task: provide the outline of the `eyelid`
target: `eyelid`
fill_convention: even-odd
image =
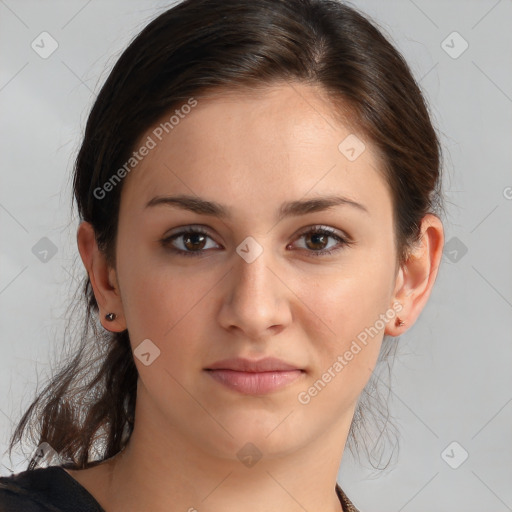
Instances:
[[[338,247],[314,251],[301,248],[312,256],[329,256],[355,243],[352,237],[345,232],[326,225],[314,224],[305,227],[295,234],[292,242],[286,246],[287,248],[305,235],[311,233],[320,232],[334,239],[338,239]],[[186,251],[172,247],[172,241],[188,233],[196,233],[203,234],[212,240],[215,244],[219,245],[210,233],[209,229],[203,225],[192,224],[174,228],[171,232],[166,234],[160,241],[162,245],[178,255],[191,256],[198,256],[203,255],[212,249],[202,249],[198,251]]]
[[[336,239],[338,242],[334,248],[326,249],[322,249],[317,251],[304,249],[309,256],[318,257],[326,257],[334,255],[346,248],[355,244],[353,238],[344,232],[330,226],[315,224],[317,225],[311,225],[304,228],[294,237],[294,240],[291,245],[302,238],[305,235],[312,233],[326,234],[329,238]]]
[[[313,224],[304,227],[293,236],[298,237],[311,231],[318,230],[324,230],[338,236],[348,242],[353,242],[352,237],[346,232],[327,225],[317,224]],[[169,238],[176,234],[179,234],[187,230],[194,230],[203,231],[213,239],[214,238],[211,233],[209,228],[200,224],[186,224],[188,225],[179,226],[166,233],[162,238],[165,239]]]
[[[174,228],[168,232],[166,232],[162,239],[163,240],[171,238],[176,235],[179,235],[188,232],[197,232],[205,234],[214,240],[215,238],[211,232],[210,228],[200,224],[187,224]]]
[[[347,242],[353,242],[352,237],[346,232],[333,227],[327,225],[317,224],[307,226],[300,230],[296,236],[300,236],[306,233],[317,230],[320,231],[320,230],[329,232],[330,233],[341,238]]]

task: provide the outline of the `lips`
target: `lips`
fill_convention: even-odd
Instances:
[[[219,361],[209,366],[206,370],[231,370],[243,372],[273,372],[278,371],[301,370],[299,367],[285,362],[279,359],[271,357],[268,357],[257,361],[241,358],[236,358]]]
[[[233,390],[245,394],[261,395],[281,389],[302,376],[305,372],[304,370],[295,365],[287,363],[276,358],[269,357],[257,361],[240,358],[221,360],[204,369],[214,380]]]

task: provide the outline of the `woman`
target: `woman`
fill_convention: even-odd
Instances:
[[[365,17],[340,2],[320,0],[186,0],[160,15],[143,30],[120,57],[93,105],[75,167],[74,194],[80,216],[76,242],[85,268],[86,330],[93,328],[92,354],[79,355],[42,393],[38,458],[54,451],[63,463],[0,479],[1,510],[72,510],[136,511],[203,510],[358,511],[336,481],[338,468],[360,406],[360,397],[379,359],[396,337],[412,326],[429,298],[441,259],[444,231],[437,212],[440,202],[440,147],[422,95],[401,55]],[[98,358],[79,403],[78,369]],[[10,445],[21,438],[37,400],[22,418]],[[99,459],[91,460],[91,450],[102,440]]]

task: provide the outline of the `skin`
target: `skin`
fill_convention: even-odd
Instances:
[[[413,325],[428,300],[440,262],[444,238],[441,220],[430,214],[423,218],[421,242],[397,271],[391,194],[378,166],[382,165],[368,140],[365,151],[352,163],[338,149],[338,144],[353,131],[332,116],[332,108],[320,89],[306,84],[278,84],[258,92],[231,92],[198,99],[198,104],[124,179],[120,207],[116,268],[110,268],[96,244],[91,224],[82,221],[77,232],[78,249],[91,280],[104,328],[113,331],[128,329],[133,349],[149,338],[161,353],[148,367],[134,357],[139,374],[134,432],[127,447],[120,454],[93,468],[67,472],[90,492],[107,512],[188,510],[215,511],[338,511],[342,509],[334,490],[339,466],[358,398],[375,366],[384,334],[397,337]],[[262,395],[242,395],[213,380],[203,369],[216,361],[231,357],[259,358],[275,356],[305,369],[300,378],[281,389]],[[393,303],[400,303],[403,327],[390,320],[307,405],[298,402],[298,394],[313,385],[351,345],[361,331],[375,324],[380,314],[393,310]],[[145,204],[156,195],[188,194],[219,202],[232,210],[232,217],[222,219],[163,205],[145,209]],[[368,212],[346,205],[276,221],[275,214],[283,202],[316,198],[328,195],[343,195],[364,205]],[[173,246],[186,251],[203,250],[201,257],[180,256],[163,247],[160,240],[192,225],[201,225],[209,232],[205,242],[176,238]],[[315,256],[314,251],[341,246],[334,238],[316,240],[304,229],[318,225],[330,227],[353,242],[330,255]],[[250,264],[235,251],[248,235],[254,238],[264,251]],[[235,454],[250,441],[263,455],[255,465],[247,468]],[[111,323],[103,317],[113,311],[118,317]]]

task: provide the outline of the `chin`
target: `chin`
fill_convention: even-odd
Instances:
[[[290,414],[293,408],[289,407],[282,411],[271,413],[267,411],[239,411],[230,415],[230,418],[215,416],[224,428],[215,428],[215,437],[213,437],[213,430],[209,429],[206,440],[210,446],[211,450],[219,457],[233,459],[233,455],[243,457],[245,453],[258,455],[258,451],[265,455],[278,457],[283,456],[298,449],[303,445],[307,444],[308,437],[304,422],[297,417],[293,419],[294,413]]]

